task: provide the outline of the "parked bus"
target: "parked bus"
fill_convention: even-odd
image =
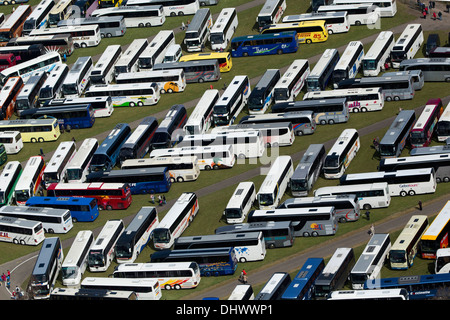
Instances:
[[[226,50],[238,25],[238,18],[236,8],[233,7],[229,8],[223,8],[220,13],[210,31],[210,37],[211,49],[215,51],[222,51]]]
[[[373,4],[379,7],[380,16],[383,17],[392,17],[396,15],[397,9],[396,0],[382,0],[378,1],[368,0],[333,0],[332,3],[336,5],[358,4],[366,4],[368,3]]]
[[[22,140],[21,133],[18,131],[0,131],[0,141],[4,146],[7,154],[16,154],[22,150],[23,146],[23,142]]]
[[[23,25],[23,29],[21,35],[24,36],[28,35],[33,29],[45,28],[48,24],[49,14],[55,5],[55,0],[41,0],[37,6],[33,10],[29,16],[28,16]]]
[[[329,81],[332,77],[333,71],[340,58],[339,53],[337,49],[326,49],[306,79],[307,91],[313,91],[324,90],[327,86]]]
[[[76,182],[84,182],[88,172],[89,165],[93,155],[98,147],[98,140],[95,138],[86,138],[82,143],[77,152],[74,156],[69,162],[67,166],[67,182],[71,183]]]
[[[297,52],[298,48],[297,33],[293,31],[286,32],[255,35],[240,36],[233,38],[231,42],[231,53],[232,57],[241,57],[254,56],[278,54],[293,53]]]
[[[267,69],[255,87],[250,94],[248,101],[249,114],[263,114],[268,108],[271,104],[274,99],[274,88],[281,76],[279,69]]]
[[[68,301],[76,300],[80,301],[91,300],[104,300],[108,301],[125,300],[123,301],[132,300],[137,300],[136,293],[133,291],[125,291],[123,290],[119,291],[95,289],[73,288],[55,288],[51,293],[50,300],[59,300]]]
[[[436,47],[429,52],[428,57],[431,58],[442,58],[449,57],[450,53],[450,48],[446,47]]]
[[[119,157],[120,150],[121,146],[125,143],[126,139],[131,135],[131,129],[129,125],[124,123],[121,123],[116,125],[114,129],[112,130],[94,153],[91,160],[89,167],[89,172],[100,171],[109,171],[117,164]]]
[[[365,77],[370,76],[378,76],[379,73],[385,70],[385,63],[389,61],[391,51],[395,43],[395,39],[392,31],[382,31],[378,36],[364,57],[362,63],[363,74]]]
[[[47,189],[47,195],[53,197],[79,197],[96,198],[99,210],[115,210],[126,209],[130,206],[132,201],[131,192],[129,186],[125,184],[117,183],[56,183],[50,185]]]
[[[22,166],[19,161],[9,161],[4,167],[0,175],[0,206],[9,205],[13,203],[14,197],[14,193],[15,187],[18,181],[18,180],[22,173]]]
[[[157,211],[155,207],[142,207],[134,217],[122,234],[119,237],[114,247],[115,255],[116,259],[119,264],[124,263],[133,263],[142,251],[147,245],[150,240],[154,228],[158,226],[159,220]]]
[[[7,80],[5,84],[2,88],[0,92],[1,120],[7,120],[11,118],[15,111],[15,105],[17,98],[20,93],[22,89],[24,84],[22,78],[18,77],[12,77]]]
[[[436,191],[436,180],[434,168],[424,168],[422,169],[400,170],[389,172],[380,171],[363,173],[345,174],[340,178],[340,185],[365,184],[368,180],[372,183],[383,182],[387,182],[390,195],[393,196],[402,196],[433,193]]]
[[[347,12],[347,15],[350,25],[357,25],[355,26],[364,25],[374,25],[379,23],[380,15],[380,8],[372,3],[368,3],[366,4],[361,4],[339,5],[332,5],[334,4],[326,5],[321,5],[317,10],[318,13],[331,12]]]
[[[17,64],[15,57],[12,53],[8,53],[6,54],[0,54],[0,71],[13,66]]]
[[[163,167],[167,167],[169,174],[171,183],[189,181],[196,181],[200,173],[200,170],[197,157],[195,156],[186,156],[184,157],[162,157],[139,159],[129,159],[124,161],[121,166],[122,170],[131,169],[142,168]]]
[[[172,147],[177,142],[181,140],[182,133],[182,129],[186,123],[187,119],[187,113],[186,108],[180,104],[176,104],[171,107],[162,121],[161,121],[152,138],[151,143],[153,149],[157,149],[168,148]]]
[[[56,52],[63,56],[69,56],[73,53],[75,49],[75,45],[71,33],[61,33],[63,34],[45,35],[40,35],[24,36],[11,39],[6,46],[12,46],[41,45],[45,48],[45,53],[52,52]],[[31,55],[34,56],[34,54]]]
[[[350,273],[350,278],[353,290],[363,289],[366,280],[379,278],[380,272],[391,247],[391,243],[389,234],[375,233],[370,239]]]
[[[435,134],[436,125],[440,117],[443,112],[443,107],[442,102],[440,98],[433,98],[428,100],[421,114],[414,125],[410,132],[410,143],[412,148],[422,147],[426,147],[430,145],[432,139]]]
[[[236,131],[238,132],[201,134],[193,135],[185,135],[182,141],[177,144],[177,147],[202,146],[225,145],[223,146],[231,145],[235,154],[239,159],[250,158],[255,158],[263,156],[266,148],[262,136],[259,131]]]
[[[260,209],[275,209],[286,191],[288,187],[290,179],[292,176],[294,171],[293,162],[290,156],[278,156],[272,164],[256,195],[258,203]]]
[[[45,207],[39,208],[41,207],[15,206],[4,206],[0,208],[0,215],[5,216],[28,219],[42,222],[43,227],[45,233],[51,233],[49,234],[58,233],[64,234],[72,230],[73,224],[70,211],[66,209],[57,209]]]
[[[132,133],[121,147],[119,153],[119,160],[121,164],[128,159],[135,159],[142,158],[150,151],[151,147],[151,141],[155,132],[158,127],[158,123],[155,117],[145,117],[141,122],[136,128],[134,132]]]
[[[62,97],[62,85],[65,79],[69,72],[69,67],[65,64],[59,64],[51,71],[47,78],[42,86],[39,91],[39,103],[42,105],[49,103],[53,99],[57,99]]]
[[[323,187],[319,188],[314,191],[314,196],[327,196],[347,194],[355,194],[358,198],[360,209],[369,210],[373,208],[379,208],[388,207],[390,203],[391,199],[391,195],[390,195],[387,182],[373,183],[367,182],[363,184],[348,185],[342,186],[333,186]]]
[[[171,69],[167,70],[152,70],[136,72],[124,73],[120,73],[116,78],[116,84],[122,84],[126,83],[130,84],[137,83],[156,83],[159,89],[161,94],[167,93],[182,92],[186,89],[186,80],[185,75],[183,69]]]
[[[158,280],[160,288],[168,290],[175,289],[188,289],[197,287],[201,279],[199,265],[195,262],[170,262],[168,263],[131,263],[119,264],[115,269],[113,275],[114,278],[135,278],[139,275],[140,278],[153,278]]]
[[[314,20],[312,21],[307,21],[288,23],[284,23],[267,25],[261,29],[261,34],[270,34],[293,31],[297,32],[297,38],[299,43],[303,43],[310,44],[314,42],[325,42],[328,38],[328,33],[325,20]]]
[[[186,46],[186,50],[189,52],[196,51],[201,51],[209,37],[211,28],[213,24],[212,16],[209,8],[200,8],[195,14],[192,20],[187,27],[187,28],[183,42]]]
[[[74,0],[59,0],[55,5],[49,13],[49,17],[48,26],[51,27],[57,27],[57,25],[59,21],[68,19],[72,12],[71,8],[74,3]]]
[[[158,103],[160,99],[160,89],[156,83],[134,83],[130,84],[124,83],[126,84],[114,84],[104,85],[102,84],[89,86],[85,93],[85,97],[90,97],[90,98],[102,96],[111,96],[113,107],[122,107],[127,106],[129,107],[149,105],[154,105]]]
[[[381,140],[379,146],[379,151],[381,159],[395,157],[399,157],[408,142],[411,130],[415,122],[416,118],[414,110],[401,110],[398,114],[385,134]]]
[[[44,54],[40,56],[21,63],[15,66],[6,69],[0,72],[0,82],[3,86],[9,78],[12,77],[20,76],[24,82],[35,72],[39,71],[43,71],[50,72],[58,64],[62,63],[61,57],[59,53],[55,52],[50,52]]]
[[[235,120],[243,109],[248,100],[251,93],[250,81],[248,77],[244,75],[240,76],[235,76],[214,106],[213,111],[213,120],[215,126],[224,126],[228,125],[233,124]]]
[[[46,53],[44,46],[41,44],[34,44],[36,45],[14,46],[10,46],[0,47],[0,54],[10,54],[10,53],[14,55],[14,60],[16,61],[16,65],[29,60],[40,56]]]
[[[73,8],[76,13],[82,17],[90,17],[90,16],[94,10],[98,8],[99,4],[99,1],[91,0],[75,0],[74,5],[73,3]],[[77,10],[74,9],[77,8]]]
[[[97,96],[95,97],[68,98],[60,99],[55,99],[51,100],[48,106],[71,105],[90,104],[94,111],[94,117],[110,117],[114,110],[112,103],[112,98],[109,96]]]
[[[63,20],[58,22],[58,27],[62,27],[70,25],[92,25],[96,24],[99,25],[101,38],[105,38],[118,37],[124,36],[126,29],[125,20],[123,16],[112,16],[90,17],[83,18],[71,18],[67,20]],[[91,0],[89,0],[79,0],[83,2]]]
[[[287,5],[285,0],[266,0],[256,18],[256,21],[260,31],[265,25],[271,24],[278,23],[284,13],[286,9]]]
[[[279,79],[275,85],[273,93],[273,99],[274,103],[287,102],[294,101],[295,99],[301,91],[310,73],[310,66],[308,60],[304,59],[295,59],[292,63],[288,68],[281,78]]]
[[[87,259],[89,251],[95,241],[93,233],[91,230],[83,230],[78,232],[62,264],[61,270],[62,276],[62,281],[63,285],[76,288],[80,286],[81,280],[84,273],[87,267]]]
[[[43,190],[41,186],[41,182],[43,174],[45,167],[45,162],[42,156],[31,156],[28,160],[24,167],[21,175],[18,179],[15,186],[14,191],[14,197],[15,201],[18,206],[23,206],[29,198],[37,194],[43,195]]]
[[[267,148],[274,147],[283,146],[287,146],[292,145],[295,140],[295,137],[292,123],[288,121],[284,122],[269,123],[247,124],[241,124],[226,126],[212,128],[211,132],[224,132],[247,131],[251,131],[258,130],[262,135]]]
[[[99,8],[117,7],[122,5],[123,1],[124,0],[99,0]]]
[[[343,97],[336,98],[317,100],[308,100],[288,102],[278,103],[272,106],[271,112],[275,114],[286,112],[301,112],[312,111],[314,122],[323,125],[328,124],[332,125],[336,123],[344,123],[348,121],[349,117],[349,109],[347,106],[347,100]]]
[[[148,41],[145,37],[141,39],[134,39],[124,52],[123,52],[121,56],[114,66],[114,74],[116,78],[118,74],[128,72],[134,72],[138,71],[138,59],[148,45]]]
[[[230,295],[227,300],[254,300],[254,293],[251,285],[249,284],[239,284],[241,285],[237,285]]]
[[[99,211],[96,199],[79,197],[45,197],[33,196],[26,201],[26,206],[37,207],[43,207],[61,209],[65,209],[70,211],[73,222],[91,222],[95,220],[99,215]]]
[[[283,272],[275,272],[264,285],[260,292],[256,295],[255,300],[279,300],[284,292],[291,282],[291,279],[289,273]]]
[[[412,59],[419,50],[424,40],[423,31],[421,24],[408,24],[400,36],[397,40],[391,52],[391,60],[393,68],[399,68],[402,60],[408,59]]]
[[[312,111],[294,111],[290,112],[286,112],[269,114],[255,115],[251,115],[242,117],[239,124],[256,124],[271,123],[269,124],[284,122],[288,121],[292,123],[293,129],[295,135],[300,136],[308,134],[314,134],[316,127],[316,123],[314,119]]]
[[[351,41],[347,46],[340,58],[333,71],[333,84],[335,89],[337,89],[338,85],[341,80],[355,78],[361,66],[362,61],[364,57],[364,51],[363,44],[359,41]]]
[[[98,46],[101,40],[101,35],[100,30],[98,25],[76,25],[72,26],[60,27],[55,28],[41,29],[35,29],[30,32],[30,36],[58,35],[65,34],[70,34],[72,38],[73,42],[75,48],[80,48],[93,47]]]
[[[17,95],[15,104],[16,106],[16,113],[19,117],[23,111],[41,107],[38,100],[40,91],[48,77],[47,73],[43,71],[37,71],[30,75],[30,76],[24,84],[21,90]]]
[[[280,205],[279,204],[278,209],[291,208],[300,208],[323,207],[334,207],[336,211],[336,218],[338,222],[345,223],[349,221],[357,221],[361,215],[359,201],[358,197],[354,194],[338,194],[340,195],[335,195],[311,197],[306,197],[290,198],[286,200]]]
[[[114,66],[119,60],[122,54],[122,50],[120,45],[109,45],[105,50],[90,72],[89,79],[89,83],[94,85],[103,84],[110,84],[114,79]]]
[[[54,141],[58,139],[60,135],[60,132],[57,119],[21,119],[19,120],[6,120],[0,121],[0,131],[13,131],[11,130],[19,131],[21,134],[23,142],[29,142],[36,143],[34,142]]]
[[[180,45],[178,44],[172,44],[174,45],[170,45],[167,50],[163,59],[162,63],[167,63],[178,62],[182,55],[182,49]]]
[[[123,16],[125,23],[126,28],[130,28],[137,27],[141,28],[146,27],[160,26],[163,25],[166,19],[161,5],[137,6],[130,6],[126,6],[114,7],[103,8],[97,9],[92,12],[92,17],[100,17]]]
[[[295,239],[294,234],[293,223],[290,221],[264,221],[262,222],[246,223],[242,223],[224,226],[217,228],[215,231],[216,234],[229,233],[238,233],[259,232],[263,232],[264,240],[267,249],[290,247],[293,245]]]
[[[175,17],[176,16],[193,15],[199,10],[200,6],[199,0],[128,0],[125,5],[134,5],[139,6],[146,5],[162,5],[165,16]],[[202,2],[205,0],[201,0]]]
[[[435,271],[436,274],[446,274],[450,273],[450,248],[441,248],[436,251]]]
[[[388,76],[370,77],[347,79],[343,80],[338,83],[337,87],[341,89],[346,88],[367,88],[380,87],[385,101],[393,101],[406,100],[413,99],[415,94],[414,83],[413,77],[410,73],[405,75],[393,76]]]
[[[61,240],[57,237],[52,237],[50,238],[46,238],[43,242],[35,263],[31,275],[29,282],[29,286],[31,298],[36,300],[41,299],[48,299],[59,275],[64,257]]]
[[[314,285],[315,290],[314,293],[316,299],[324,299],[333,291],[342,289],[348,279],[351,270],[355,264],[355,257],[353,248],[346,248],[342,247],[336,249],[325,267],[315,280]]]
[[[24,24],[27,19],[32,11],[32,7],[29,5],[19,5],[11,14],[6,20],[0,27],[0,46],[5,46],[8,42],[12,38],[21,36]]]
[[[153,240],[154,248],[158,250],[167,249],[172,246],[176,238],[180,237],[183,232],[185,231],[189,224],[194,218],[198,212],[199,208],[198,198],[194,192],[183,192],[180,196],[169,210],[164,217],[153,231]]]
[[[59,144],[45,168],[43,174],[43,179],[45,183],[45,187],[48,187],[51,183],[66,182],[67,180],[67,176],[66,171],[69,163],[76,153],[76,146],[75,142],[71,141],[64,141]]]
[[[199,169],[208,171],[212,169],[216,170],[222,168],[232,168],[236,162],[236,156],[231,145],[219,145],[217,146],[207,146],[203,147],[199,146],[189,147],[158,149],[153,150],[150,154],[150,158],[169,157],[177,157],[194,156],[198,158],[197,162]]]
[[[230,198],[224,210],[223,215],[225,218],[227,223],[231,224],[236,223],[242,223],[253,206],[256,198],[255,186],[253,182],[240,182]]]
[[[315,12],[307,13],[292,15],[284,16],[282,22],[284,23],[288,23],[308,21],[313,21],[324,20],[325,22],[326,28],[329,35],[336,33],[342,33],[350,31],[350,25],[348,17],[348,13],[345,11],[341,11],[339,12],[323,12],[319,13]]]
[[[232,67],[232,63],[231,54],[228,52],[203,52],[201,53],[197,53],[186,55],[181,56],[179,60],[181,62],[191,61],[212,60],[217,59],[219,64],[220,72],[228,72],[230,71]]]
[[[250,213],[247,220],[250,223],[268,221],[291,221],[293,226],[295,237],[313,237],[329,235],[333,235],[337,232],[338,224],[336,219],[334,207],[310,207],[308,208],[294,208],[284,209],[262,210],[255,210]]]
[[[14,218],[10,217],[0,216],[0,241],[9,242],[16,244],[27,245],[31,245],[35,246],[40,244],[45,238],[42,223],[38,221],[28,220],[21,218]]]
[[[208,235],[188,236],[177,237],[174,243],[173,250],[184,250],[207,249],[217,249],[223,247],[233,247],[234,249],[235,257],[239,263],[244,263],[250,261],[259,261],[264,259],[266,255],[266,248],[264,238],[262,232],[247,232],[249,233],[219,234]]]
[[[400,63],[399,70],[403,71],[422,70],[425,82],[450,82],[450,76],[449,72],[450,68],[450,58],[421,58],[417,59],[405,59]]]
[[[424,259],[436,259],[436,253],[438,249],[448,247],[448,236],[450,228],[450,202],[447,202],[434,219],[421,237],[420,240],[420,247],[421,257]]]
[[[152,69],[155,64],[162,63],[166,52],[171,45],[175,44],[175,33],[171,30],[161,30],[155,36],[150,43],[145,49],[139,56],[138,61],[138,66],[139,70]]]
[[[202,83],[208,81],[216,81],[220,79],[220,68],[219,63],[217,59],[210,59],[208,60],[201,60],[182,62],[174,62],[168,63],[168,62],[157,64],[153,66],[153,70],[183,69],[186,79],[186,83]]]
[[[441,141],[446,141],[450,136],[450,103],[449,103],[442,113],[437,123],[436,124],[436,134],[438,141],[443,142]]]
[[[169,173],[167,167],[158,167],[156,168],[143,168],[137,169],[117,170],[92,172],[86,177],[86,181],[91,183],[95,182],[112,183],[119,183],[128,184],[132,195],[138,194],[157,193],[164,193],[169,191],[171,186],[171,182]]]
[[[136,294],[136,300],[157,300],[161,299],[161,292],[158,280],[148,279],[143,278],[141,279],[110,278],[104,277],[86,277],[81,283],[81,289],[102,290],[106,290],[110,292],[114,292],[114,290],[119,290],[116,292],[124,292],[125,290],[129,290]]]
[[[337,301],[354,300],[364,300],[368,301],[373,300],[408,300],[408,292],[404,289],[385,289],[379,290],[373,289],[375,290],[348,290],[334,291],[329,294],[329,298],[327,300]]]
[[[325,267],[325,263],[323,258],[308,258],[286,289],[281,297],[281,300],[312,300],[315,296],[315,282],[322,272]]]
[[[124,231],[125,227],[123,221],[120,219],[116,219],[112,220],[107,220],[97,237],[95,242],[90,248],[88,255],[88,264],[90,272],[97,272],[106,271],[115,257],[115,252],[114,248],[116,243],[120,236]]]
[[[336,179],[341,177],[344,173],[359,150],[360,146],[359,134],[356,129],[344,129],[340,136],[337,139],[328,153],[324,161],[323,170],[325,178],[330,179]]]
[[[414,259],[419,252],[419,243],[422,236],[428,226],[428,219],[426,215],[413,215],[410,219],[400,234],[392,245],[388,255],[391,269],[399,269],[406,270],[414,265]]]
[[[208,132],[212,126],[213,122],[213,109],[215,105],[219,99],[220,95],[219,90],[215,89],[206,89],[202,96],[194,108],[194,109],[188,118],[183,128],[186,134],[202,134]]]
[[[299,163],[295,169],[290,179],[289,183],[292,195],[295,197],[299,197],[306,196],[313,186],[319,177],[322,170],[323,165],[326,153],[325,148],[323,144],[310,144],[309,146],[303,155]]]

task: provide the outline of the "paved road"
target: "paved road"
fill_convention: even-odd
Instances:
[[[0,266],[0,272],[8,270],[12,271],[11,282],[12,289],[17,285],[21,286],[31,273],[38,253],[33,253],[6,263]],[[333,237],[331,241],[333,245],[308,249],[308,254],[314,249],[314,255],[325,257],[331,255],[337,243],[343,242],[341,246],[355,246],[368,240],[366,230],[352,232],[352,233],[341,238]],[[254,177],[260,174],[260,168],[258,168],[201,189],[196,192],[199,197],[215,192],[227,187]],[[196,292],[191,296],[185,299],[200,299],[205,296],[211,296],[226,297],[232,290],[236,283],[232,282],[210,291]],[[450,30],[450,19],[444,13],[444,21],[434,21],[430,19],[418,19],[414,22],[422,23],[424,30]],[[281,271],[279,265],[272,266],[265,266],[263,270],[251,274],[251,284],[264,283],[275,270]],[[283,267],[286,271],[292,271],[302,265],[307,256],[302,253],[301,255],[282,261]],[[379,129],[387,127],[392,121],[394,117],[379,122],[359,130],[361,136],[367,135]],[[390,232],[383,229],[384,228],[393,226],[391,230],[397,230],[404,226],[408,218],[404,218],[404,220],[396,220],[391,222],[381,223],[376,228],[376,232]],[[238,11],[263,4],[264,0],[256,0],[237,7]],[[0,289],[0,300],[6,300],[10,299],[10,293],[3,285]],[[424,213],[433,214],[443,205],[436,204],[436,208],[432,209],[432,205],[425,204]],[[369,43],[374,41],[377,35],[374,35],[361,40],[364,43]],[[304,150],[295,154],[291,155],[294,161],[299,160],[303,154]],[[198,99],[184,103],[186,107],[190,108],[195,106]],[[392,29],[395,34],[404,30],[405,24]],[[65,248],[71,245],[74,238],[63,241],[63,247]],[[153,115],[159,119],[163,117],[167,111],[162,111]],[[95,136],[100,140],[104,139],[109,132],[105,132]],[[308,59],[311,64],[315,62],[321,57],[318,55]],[[334,139],[324,143],[328,150],[334,142]],[[131,221],[132,216],[123,218],[126,225]],[[250,80],[252,85],[256,84],[260,77],[257,77]],[[130,124],[132,128],[136,127],[140,120]],[[175,201],[168,201],[166,207],[170,207]],[[51,152],[46,155],[46,160],[51,159]],[[345,49],[345,45],[337,49],[341,52]],[[101,228],[92,231],[97,235]],[[447,97],[443,99],[447,104],[450,98]],[[416,109],[419,113],[423,106],[422,106]],[[286,67],[279,71],[283,72],[288,68]],[[174,32],[180,32],[176,28]]]

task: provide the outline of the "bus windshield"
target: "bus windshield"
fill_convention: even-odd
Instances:
[[[5,202],[4,195],[4,191],[0,191],[0,203],[1,203]]]
[[[411,132],[411,144],[422,144],[426,143],[427,139],[426,138],[423,134],[422,132],[418,131],[414,132]]]
[[[119,258],[131,258],[133,254],[131,244],[129,243],[123,243],[115,245],[115,249],[116,257]]]
[[[62,267],[62,278],[65,279],[75,279],[77,275],[77,267]]]
[[[339,160],[338,156],[334,155],[330,155],[325,158],[325,160],[324,167],[329,168],[337,168],[339,165]]]
[[[17,190],[15,193],[16,201],[26,201],[28,200],[30,196],[29,195],[29,191],[27,190]]]
[[[380,154],[383,155],[394,155],[395,153],[395,146],[393,145],[388,145],[380,144]]]
[[[223,38],[223,34],[221,33],[211,33],[210,36],[210,40],[211,44],[220,44],[224,42]]]
[[[225,215],[227,219],[231,219],[240,218],[242,217],[242,211],[238,208],[227,208],[225,211]]]
[[[363,69],[366,70],[376,70],[377,68],[377,61],[373,60],[363,60]]]
[[[77,180],[81,179],[82,171],[81,169],[67,169],[67,172],[66,170],[68,180]]]
[[[170,239],[170,234],[168,230],[167,229],[159,228],[155,228],[153,232],[153,240],[154,242],[163,243],[169,243]]]
[[[304,179],[292,179],[290,183],[291,190],[294,191],[303,191],[307,190],[308,186],[308,184],[306,180]]]
[[[391,263],[402,263],[406,262],[405,251],[401,250],[390,250],[389,253],[389,259]]]
[[[273,199],[273,195],[271,194],[266,194],[262,193],[260,194],[259,195],[259,204],[265,206],[269,206],[273,205],[274,201]]]
[[[89,253],[88,259],[88,263],[90,266],[103,267],[104,265],[103,255],[101,250],[91,250]]]

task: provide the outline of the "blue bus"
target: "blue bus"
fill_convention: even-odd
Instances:
[[[291,282],[281,297],[282,300],[310,300],[313,298],[314,290],[314,285],[315,281],[325,267],[325,263],[323,258],[308,258],[305,263]]]
[[[119,183],[126,183],[130,188],[132,194],[163,193],[170,191],[171,183],[168,167],[152,167],[150,168],[127,169],[113,170],[104,172],[100,171],[91,173],[87,175],[86,180],[88,182]]]
[[[20,114],[20,119],[56,118],[61,129],[73,129],[90,128],[95,124],[94,110],[90,104],[83,104],[79,105],[72,105],[52,107],[38,108],[23,110]]]
[[[237,37],[233,38],[231,42],[231,50],[232,57],[238,57],[255,56],[276,54],[293,53],[297,52],[298,49],[297,34],[294,30],[287,32],[283,32],[271,34],[250,35]]]
[[[420,300],[438,298],[443,295],[441,298],[447,299],[449,296],[444,294],[450,289],[450,273],[443,273],[441,274],[435,274],[417,275],[397,277],[377,279],[369,279],[364,284],[364,289],[381,289],[402,288],[406,289],[410,300]]]
[[[35,196],[29,198],[26,203],[26,206],[37,207],[45,207],[61,209],[66,209],[70,210],[73,222],[92,222],[98,217],[99,213],[97,202],[95,198],[71,197],[43,197]]]
[[[122,146],[131,134],[131,129],[129,125],[125,123],[118,123],[115,127],[97,149],[93,155],[89,167],[89,172],[102,171],[108,171],[112,169],[117,163],[119,158],[120,150]]]
[[[151,141],[152,147],[153,149],[169,148],[173,146],[180,138],[181,135],[184,134],[183,128],[187,121],[187,112],[185,106],[180,104],[172,106],[169,110],[165,117],[161,122],[155,132]]]
[[[237,268],[238,261],[235,255],[234,247],[218,247],[214,248],[188,249],[166,250],[158,251],[150,255],[151,262],[172,262],[195,261],[199,266],[201,276],[222,276],[234,274]]]
[[[75,13],[79,13],[80,18],[81,17],[85,17],[87,18],[91,16],[92,12],[98,8],[99,4],[100,1],[96,0],[76,0],[73,5],[72,9]],[[79,10],[79,12],[76,12],[74,7],[77,7]]]

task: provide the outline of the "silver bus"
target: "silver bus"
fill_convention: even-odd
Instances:
[[[186,83],[202,83],[206,81],[216,81],[220,79],[220,67],[217,59],[210,59],[206,60],[198,60],[181,62],[161,63],[153,65],[153,70],[183,69],[185,74]]]
[[[120,45],[111,45],[106,48],[104,52],[94,66],[91,71],[89,79],[92,84],[108,84],[112,82],[114,78],[114,66],[119,60],[122,54],[122,49]]]
[[[203,51],[206,42],[209,37],[210,33],[210,29],[213,24],[212,16],[209,8],[202,8],[197,11],[194,16],[192,20],[188,26],[185,35],[185,37],[183,41],[186,46],[188,52],[195,51]]]
[[[307,91],[319,91],[323,90],[327,87],[328,83],[332,76],[334,69],[340,58],[339,53],[337,49],[326,49],[319,60],[314,67],[306,79]]]
[[[73,18],[66,20],[62,20],[58,22],[58,27],[62,27],[72,25],[99,25],[101,38],[119,37],[125,35],[126,29],[125,20],[123,16],[102,16],[98,17],[78,18]]]
[[[414,110],[401,110],[390,126],[386,133],[381,140],[379,146],[379,151],[381,158],[398,157],[406,145],[411,130],[415,122],[416,118]]]
[[[50,100],[60,98],[62,97],[62,86],[63,82],[67,75],[69,71],[69,67],[65,64],[58,64],[50,73],[44,83],[40,89],[39,94],[39,98],[38,100],[40,104],[47,104]]]
[[[47,72],[43,71],[37,71],[32,73],[32,74],[24,84],[21,91],[18,94],[16,100],[16,112],[19,117],[21,112],[26,110],[40,107],[38,100],[40,90],[44,84],[48,76]]]
[[[308,193],[308,191],[312,189],[313,185],[317,180],[322,170],[323,165],[326,154],[325,148],[323,144],[311,144],[305,152],[302,158],[299,163],[295,169],[293,174],[290,179],[290,187],[292,195],[296,197],[306,196]]]
[[[400,71],[422,70],[424,77],[424,81],[436,81],[440,82],[444,81],[448,83],[450,80],[450,58],[422,58],[418,59],[413,59],[403,60],[400,64]]]

